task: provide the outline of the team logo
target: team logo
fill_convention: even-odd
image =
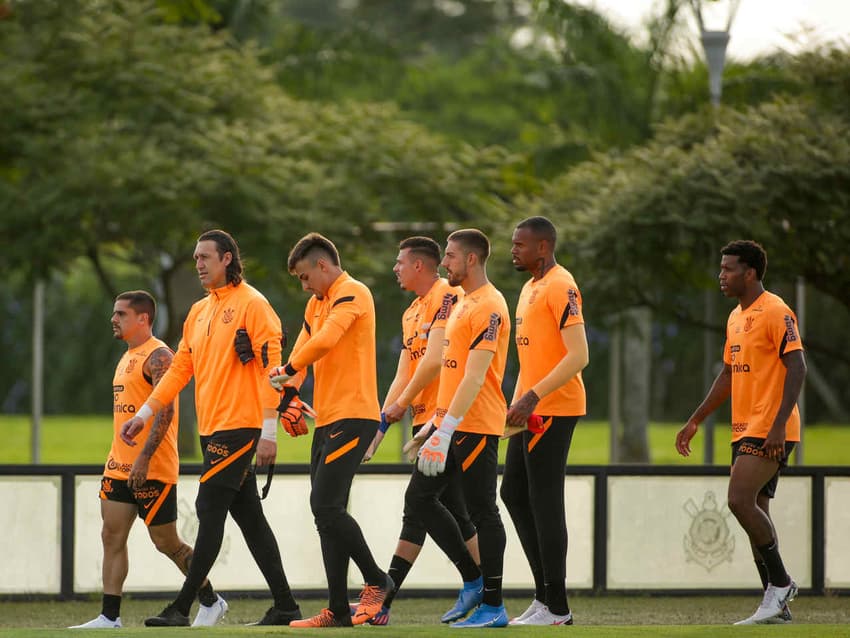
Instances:
[[[790,315],[785,315],[784,320],[786,328],[786,341],[792,342],[797,340],[797,334],[795,325],[793,319]]]
[[[683,507],[690,516],[692,521],[688,531],[683,540],[686,561],[696,563],[710,572],[716,566],[724,562],[732,562],[732,556],[734,552],[735,540],[731,535],[727,519],[731,513],[725,503],[719,510],[714,492],[709,491],[705,493],[701,510],[692,499],[688,499]]]
[[[743,332],[749,332],[753,326],[754,318],[753,316],[750,316],[746,318],[743,330],[745,331]]]
[[[537,289],[534,289],[529,297],[528,302],[529,306],[535,302],[537,294]]]
[[[222,322],[225,324],[231,323],[234,318],[235,311],[231,308],[228,308],[223,311],[222,318]]]
[[[129,362],[125,369],[125,374],[131,374],[135,368],[136,364],[136,359],[134,358],[129,360]]]
[[[101,490],[106,493],[110,493],[113,491],[112,480],[111,478],[103,478],[101,485]]]

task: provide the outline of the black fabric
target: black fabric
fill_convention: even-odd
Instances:
[[[564,615],[569,611],[565,586],[568,537],[566,522],[564,494],[565,466],[578,417],[559,417],[544,417],[544,422],[550,418],[552,422],[541,436],[525,431],[510,438],[506,456],[504,473],[500,493],[516,529],[535,582],[535,598],[545,603],[553,614]]]
[[[388,593],[383,604],[386,608],[390,608],[395,597],[400,589],[410,570],[413,564],[402,557],[397,555],[393,555],[388,572],[393,581],[394,585],[393,589]]]
[[[122,596],[120,595],[103,594],[102,601],[102,608],[101,613],[110,620],[115,621],[120,615],[120,609]]]
[[[770,543],[756,548],[764,561],[768,574],[769,582],[776,587],[787,587],[790,582],[790,578],[785,568],[778,549],[778,545],[775,539]]]

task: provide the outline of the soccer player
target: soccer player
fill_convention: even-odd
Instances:
[[[195,377],[195,399],[204,466],[196,501],[199,528],[193,559],[179,595],[159,615],[145,619],[146,626],[186,626],[192,601],[216,559],[222,542],[228,511],[239,526],[247,544],[272,593],[274,604],[256,625],[285,625],[301,616],[286,579],[277,542],[263,512],[251,463],[256,450],[257,465],[268,465],[276,456],[276,410],[280,397],[267,386],[266,375],[281,359],[282,330],[279,318],[263,295],[244,280],[239,250],[234,238],[222,230],[209,230],[200,235],[194,253],[195,267],[207,295],[193,305],[184,323],[183,336],[171,366],[136,415],[122,426],[122,439],[132,445],[146,419],[170,404],[191,378]],[[246,351],[243,335],[253,345]]]
[[[532,275],[523,286],[516,309],[515,336],[520,367],[519,374],[506,420],[508,427],[522,428],[533,413],[543,418],[543,431],[535,433],[525,429],[509,438],[501,495],[515,526],[534,579],[536,596],[528,609],[509,623],[525,625],[567,625],[573,622],[566,594],[566,559],[568,539],[564,497],[565,466],[577,420],[586,413],[586,400],[581,371],[588,363],[589,357],[582,313],[582,298],[573,275],[555,261],[556,229],[546,217],[531,217],[520,222],[513,231],[511,256],[515,269]]]
[[[739,239],[722,248],[719,279],[721,292],[729,298],[737,298],[738,304],[728,317],[724,350],[724,365],[705,398],[676,436],[676,449],[683,456],[690,455],[690,443],[702,421],[732,395],[732,464],[727,496],[729,508],[748,535],[764,590],[763,600],[753,615],[735,624],[778,624],[792,621],[787,604],[796,597],[798,587],[787,573],[779,552],[777,535],[769,511],[770,499],[774,497],[780,473],[800,436],[800,418],[796,402],[806,374],[806,363],[795,315],[780,297],[766,290],[762,284],[767,264],[766,252],[758,243]]]
[[[502,598],[502,572],[506,537],[496,501],[498,443],[505,427],[506,403],[501,388],[510,336],[510,327],[507,305],[501,293],[488,281],[485,264],[490,253],[489,239],[478,229],[462,229],[449,234],[442,266],[446,269],[449,285],[462,287],[465,295],[451,313],[447,322],[435,414],[405,448],[411,450],[420,444],[417,465],[406,493],[405,506],[425,522],[427,532],[456,566],[464,583],[454,607],[442,616],[443,623],[459,620],[475,609],[468,619],[453,623],[452,627],[505,627],[509,622]],[[469,551],[456,521],[439,497],[458,476],[460,480],[466,505],[479,536],[480,568]]]
[[[393,270],[402,289],[414,292],[416,296],[402,316],[402,345],[396,373],[385,398],[383,410],[384,419],[364,459],[369,460],[379,446],[388,425],[400,420],[409,408],[412,418],[414,436],[435,412],[446,319],[464,291],[449,285],[447,280],[439,276],[438,269],[441,260],[440,247],[432,238],[417,236],[400,241],[398,255]],[[402,530],[388,572],[394,583],[394,587],[385,600],[381,612],[369,622],[374,625],[388,624],[392,602],[422,549],[426,535],[425,525],[406,507],[403,516]],[[459,482],[455,480],[443,492],[440,499],[457,521],[462,535],[476,563],[480,563],[477,532],[468,515]]]
[[[392,588],[392,580],[376,563],[357,522],[346,510],[353,476],[378,428],[380,416],[377,392],[375,326],[376,320],[373,299],[370,290],[342,269],[337,249],[329,239],[317,233],[309,233],[297,242],[288,256],[288,269],[311,296],[306,305],[303,325],[287,363],[274,371],[270,378],[273,387],[300,386],[308,366],[313,365],[315,428],[311,449],[311,507],[319,535],[329,593],[328,607],[312,618],[291,622],[290,627],[333,627],[363,624],[379,613],[386,595]],[[351,615],[347,594],[347,573],[350,559],[359,567],[365,582],[356,611]],[[306,429],[292,434],[306,433]]]
[[[177,509],[176,485],[179,471],[177,444],[178,411],[175,404],[167,404],[155,418],[148,419],[139,436],[145,442],[142,448],[129,446],[120,439],[120,428],[127,414],[138,411],[153,386],[157,385],[171,364],[173,353],[167,345],[151,334],[156,311],[155,299],[147,292],[139,290],[121,293],[116,298],[111,319],[113,336],[127,343],[127,350],[118,362],[113,379],[114,436],[101,483],[100,495],[101,503],[103,559],[102,569],[103,587],[102,608],[99,617],[71,629],[121,628],[120,609],[123,586],[129,567],[127,544],[128,535],[137,516],[144,521],[155,547],[172,560],[183,573],[187,573],[192,557],[192,548],[180,539],[176,529]],[[204,581],[198,593],[200,605],[193,626],[215,625],[229,608],[223,598],[216,594],[208,581]]]

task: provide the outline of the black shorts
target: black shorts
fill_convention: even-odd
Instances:
[[[177,485],[153,480],[146,481],[141,489],[131,490],[126,480],[103,476],[101,482],[99,497],[103,500],[125,503],[137,506],[139,516],[149,527],[170,523],[177,520]]]
[[[736,458],[745,455],[749,455],[763,458],[767,458],[766,454],[762,448],[766,438],[750,437],[744,437],[731,443],[731,464],[734,465]],[[765,494],[769,498],[774,498],[778,482],[780,471],[788,466],[788,459],[796,444],[795,442],[786,441],[785,446],[784,455],[778,460],[779,466],[776,473],[772,477],[761,489],[761,493]]]
[[[209,436],[200,436],[203,458],[203,471],[199,482],[239,490],[250,469],[252,461],[261,432],[260,428],[243,428],[238,429],[218,431]]]

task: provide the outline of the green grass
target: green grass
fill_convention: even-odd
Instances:
[[[41,437],[41,462],[47,464],[102,464],[108,452],[112,435],[112,424],[109,416],[48,416],[43,419]],[[807,465],[849,465],[850,457],[845,453],[850,447],[850,425],[834,425],[820,424],[806,428],[804,436],[804,460]],[[575,465],[600,465],[610,463],[609,427],[607,423],[596,421],[580,421],[571,446],[569,463]],[[703,456],[703,433],[698,434],[692,444],[693,452],[689,459],[682,458],[674,451],[673,442],[681,423],[652,423],[649,430],[649,440],[651,459],[654,464],[701,464]],[[28,416],[5,416],[0,416],[0,431],[4,445],[0,447],[0,464],[30,463],[30,421]],[[310,436],[294,439],[281,434],[279,438],[278,461],[282,463],[307,463],[309,458]],[[383,463],[399,462],[401,458],[402,427],[394,426],[389,431],[374,460]],[[716,464],[725,465],[729,463],[729,424],[719,424],[715,427],[714,460]],[[198,454],[182,459],[186,462],[200,462]],[[503,458],[506,445],[499,447]]]
[[[850,637],[846,599],[831,597],[800,597],[793,603],[794,623],[789,626],[732,627],[731,623],[752,613],[760,600],[753,596],[671,597],[631,596],[575,596],[570,599],[577,624],[572,628],[510,627],[504,631],[513,637],[526,638],[559,634],[565,631],[593,638],[671,637],[675,638],[745,636],[752,638],[783,636],[801,638]],[[122,603],[122,619],[126,628],[113,634],[123,636],[155,636],[165,638],[212,633],[217,636],[268,636],[275,635],[324,636],[327,631],[281,628],[242,627],[261,616],[269,604],[267,600],[230,598],[230,611],[221,626],[196,630],[180,628],[151,630],[142,627],[143,617],[159,612],[165,603],[160,600],[140,600],[129,598]],[[68,632],[61,628],[93,618],[99,611],[99,601],[94,597],[91,601],[67,602],[0,602],[0,637],[41,637],[68,636]],[[437,619],[454,601],[447,599],[399,598],[393,607],[390,626],[335,630],[334,635],[351,636],[358,632],[374,633],[383,637],[453,635],[454,631],[439,624]],[[510,614],[519,614],[528,603],[527,599],[508,598],[505,603]],[[302,611],[312,615],[325,603],[321,599],[301,600]],[[101,630],[74,632],[75,636],[100,636]]]

